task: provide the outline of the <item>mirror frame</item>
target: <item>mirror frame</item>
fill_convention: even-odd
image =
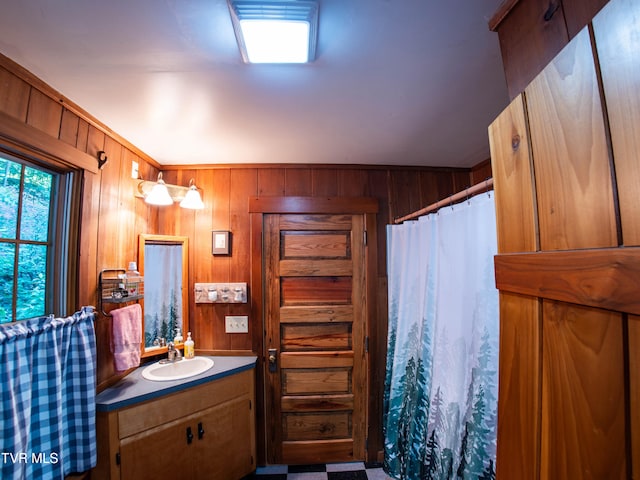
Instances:
[[[144,277],[144,282],[145,294],[148,290],[150,284],[153,284],[153,278],[146,277],[144,272],[145,256],[145,249],[146,245],[180,245],[182,248],[181,254],[182,270],[181,287],[182,309],[182,333],[185,338],[189,327],[188,283],[188,237],[184,236],[154,235],[156,234],[140,234],[138,248],[138,267],[140,272]],[[153,347],[149,348],[145,346],[145,311],[144,306],[145,299],[142,299],[143,310],[142,331],[143,336],[141,344],[141,356],[146,357],[166,353],[168,347]],[[173,337],[166,339],[167,343],[173,341]],[[175,335],[174,331],[171,335]]]

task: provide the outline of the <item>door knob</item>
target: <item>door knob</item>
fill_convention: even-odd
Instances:
[[[269,372],[276,372],[277,368],[277,349],[269,349],[268,352]]]

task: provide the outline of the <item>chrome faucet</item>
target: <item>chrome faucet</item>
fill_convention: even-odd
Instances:
[[[168,342],[167,346],[167,350],[168,356],[167,361],[171,363],[182,360],[182,356],[180,350],[175,348],[174,343],[172,342]]]

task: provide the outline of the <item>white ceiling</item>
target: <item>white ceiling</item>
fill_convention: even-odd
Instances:
[[[489,157],[487,127],[508,102],[497,35],[488,29],[488,21],[503,0],[321,0],[317,60],[307,65],[243,65],[236,44],[226,0],[3,0],[0,4],[0,52],[26,68],[163,165],[194,164],[281,163],[376,164],[470,167]]]

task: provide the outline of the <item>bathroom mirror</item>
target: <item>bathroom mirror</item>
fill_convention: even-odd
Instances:
[[[144,278],[143,323],[144,341],[142,352],[143,357],[162,353],[167,350],[166,344],[174,339],[178,327],[185,338],[188,327],[188,237],[141,234],[139,238],[139,249],[138,253],[139,269]]]

